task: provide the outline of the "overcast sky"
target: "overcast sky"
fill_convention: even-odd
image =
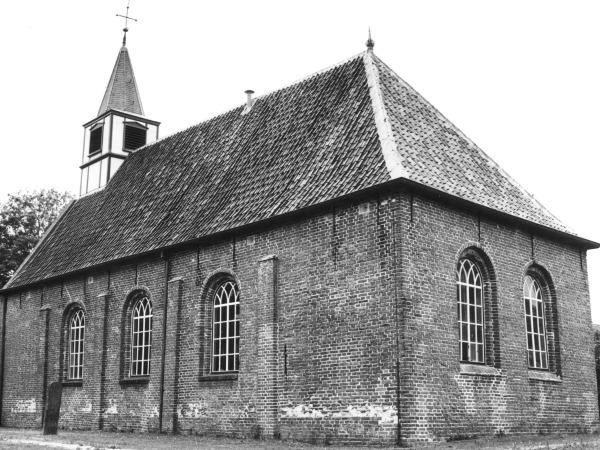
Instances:
[[[376,54],[425,97],[566,224],[583,236],[600,242],[599,172],[600,38],[600,2],[590,1],[347,1],[236,1],[132,0],[130,14],[140,20],[129,25],[128,46],[146,115],[161,122],[162,137],[243,103],[246,88],[264,94],[363,51],[369,25],[372,29]],[[0,202],[9,192],[52,187],[78,193],[83,131],[81,125],[95,117],[121,43],[123,22],[114,15],[125,11],[126,0],[33,0],[3,2],[0,23],[2,66],[0,73],[0,115],[1,149]],[[600,250],[589,253],[589,272],[593,319],[600,323]]]

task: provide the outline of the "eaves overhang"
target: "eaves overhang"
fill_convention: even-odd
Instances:
[[[405,178],[397,178],[392,180],[324,202],[272,217],[167,246],[157,248],[133,255],[126,256],[96,264],[22,285],[0,289],[0,295],[6,295],[64,279],[76,276],[153,256],[163,257],[170,252],[181,250],[192,245],[199,245],[233,235],[252,232],[258,229],[275,225],[322,211],[327,211],[333,206],[349,200],[367,199],[378,193],[391,193],[400,191],[421,193],[432,198],[442,200],[448,204],[472,213],[518,227],[535,235],[542,236],[586,250],[600,248],[600,243],[572,234],[536,223],[459,197]]]
[[[109,109],[103,113],[95,118],[83,124],[84,128],[89,126],[102,119],[112,114],[120,116],[134,120],[138,120],[152,125],[159,126],[161,122],[149,119],[144,116],[133,113],[120,110],[116,109]]]

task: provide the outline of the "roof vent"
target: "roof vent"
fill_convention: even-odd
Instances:
[[[246,104],[243,111],[242,110],[242,115],[247,114],[251,109],[255,101],[256,100],[252,98],[253,93],[254,95],[254,90],[246,90],[245,92],[247,96],[247,99]]]

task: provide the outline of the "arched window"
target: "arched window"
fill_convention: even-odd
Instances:
[[[212,341],[213,345],[212,358],[212,372],[234,372],[239,370],[239,312],[240,308],[239,297],[239,290],[234,281],[226,281],[218,285],[215,290],[213,304],[213,330]]]
[[[81,309],[77,309],[70,315],[68,330],[68,380],[81,380],[83,376],[84,348],[85,328],[85,312]]]
[[[477,266],[471,260],[464,258],[459,261],[457,273],[457,292],[458,310],[459,330],[460,358],[462,362],[479,363],[484,363],[484,319],[483,285],[481,273]]]
[[[548,369],[548,358],[544,300],[541,287],[538,281],[528,274],[524,280],[523,291],[527,338],[528,362],[529,368],[540,369]]]
[[[135,302],[131,311],[131,336],[130,371],[129,375],[132,377],[141,376],[148,376],[150,373],[151,351],[152,323],[152,306],[148,297],[144,295]]]

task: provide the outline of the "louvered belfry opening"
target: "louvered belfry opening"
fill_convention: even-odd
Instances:
[[[90,135],[89,154],[91,154],[101,150],[102,144],[102,135],[103,127],[99,126],[96,128],[91,130]]]
[[[125,124],[124,143],[124,150],[134,150],[139,148],[145,145],[146,141],[147,129],[137,123]]]

